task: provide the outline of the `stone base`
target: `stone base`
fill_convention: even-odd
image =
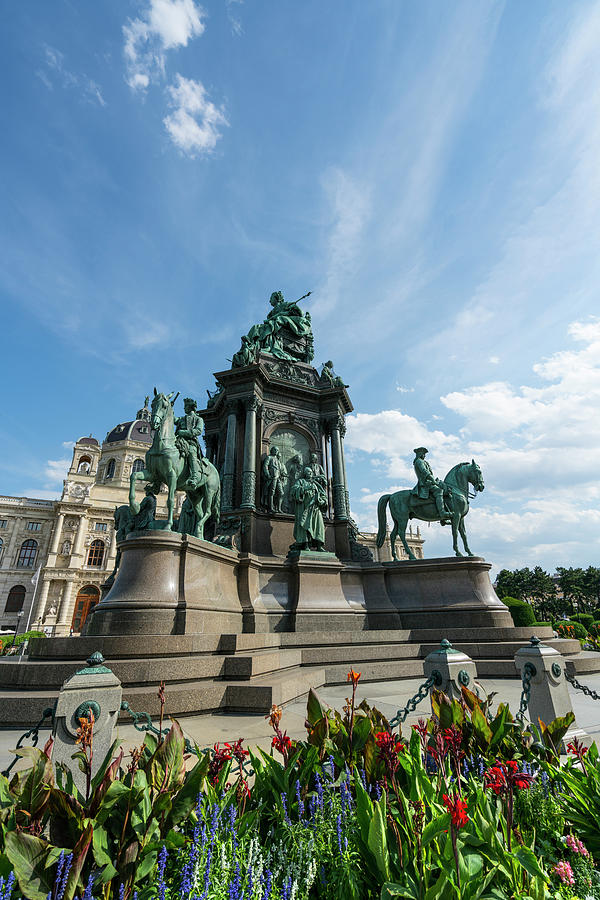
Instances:
[[[333,553],[303,550],[290,552],[289,562],[294,579],[293,618],[295,632],[309,632],[333,630],[349,631],[366,629],[368,625],[364,607],[360,601],[352,606],[343,589],[341,576],[344,566]]]
[[[237,588],[237,552],[192,537],[165,531],[152,531],[136,534],[120,544],[122,555],[120,567],[111,590],[96,606],[86,631],[87,635],[185,634],[206,632],[237,633],[243,630],[243,616]]]

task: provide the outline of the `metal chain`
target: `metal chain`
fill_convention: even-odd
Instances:
[[[415,711],[417,705],[425,699],[429,694],[430,688],[440,683],[441,679],[438,672],[434,672],[419,688],[417,692],[413,697],[409,699],[403,710],[398,710],[396,716],[389,720],[389,723],[392,728],[400,724],[404,723],[409,714]]]
[[[17,750],[21,748],[24,741],[31,737],[33,746],[36,747],[39,739],[39,731],[46,719],[54,717],[54,713],[56,705],[52,707],[47,707],[44,711],[40,720],[37,724],[21,735],[16,745]],[[12,768],[17,762],[18,756],[15,756],[10,765],[0,773],[5,777],[8,777]]]
[[[127,701],[122,701],[121,706],[121,710],[127,712],[133,720],[133,724],[135,729],[141,732],[150,732],[160,738],[164,737],[169,734],[170,729],[165,727],[162,731],[153,724],[149,712],[136,712],[131,709]],[[185,737],[185,752],[189,753],[193,751],[193,746],[189,740]]]
[[[526,662],[522,671],[522,682],[523,686],[521,694],[519,709],[516,715],[517,720],[522,721],[529,705],[531,694],[531,679],[536,673],[535,667],[532,663]]]
[[[590,697],[595,700],[600,700],[600,696],[597,692],[585,685],[582,685],[575,677],[567,674],[565,670],[565,677],[568,682],[573,685],[576,690],[581,690],[586,696]]]

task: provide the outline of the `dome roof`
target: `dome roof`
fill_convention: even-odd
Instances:
[[[76,443],[93,446],[99,446],[99,441],[95,438],[90,436],[86,437],[81,437]]]
[[[133,421],[121,423],[116,426],[107,434],[106,441],[108,443],[130,440],[145,443],[149,445],[152,443],[152,436],[150,424],[146,419],[137,419]]]

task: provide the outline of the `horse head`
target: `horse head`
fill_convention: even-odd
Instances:
[[[151,405],[151,428],[156,431],[160,429],[169,410],[172,410],[171,398],[174,392],[168,395],[161,392],[157,392],[154,387],[154,396]]]
[[[468,480],[477,492],[483,491],[485,486],[481,470],[478,464],[473,459],[469,465]]]

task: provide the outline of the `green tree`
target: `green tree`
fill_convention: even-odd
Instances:
[[[530,572],[529,585],[530,597],[536,610],[536,614],[539,619],[545,621],[552,612],[556,603],[556,586],[552,577],[539,566],[537,566]]]
[[[586,612],[586,590],[584,580],[584,572],[582,568],[564,567],[557,567],[558,581],[559,588],[562,592],[569,612],[573,614],[580,611]]]
[[[600,606],[600,568],[593,566],[588,566],[583,575],[583,585],[587,603],[589,604],[588,608],[595,609]]]
[[[505,569],[501,570],[496,581],[496,591],[500,599],[510,596],[522,600],[527,600],[531,595],[532,574],[528,567],[512,571]]]

